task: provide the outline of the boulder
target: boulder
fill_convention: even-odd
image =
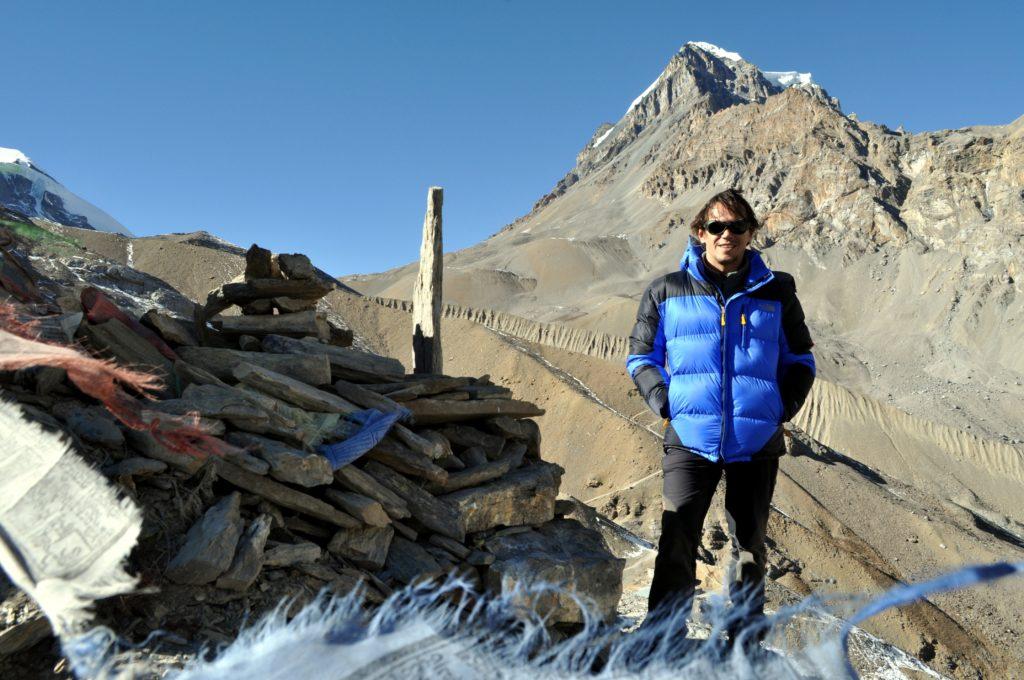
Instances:
[[[244,274],[245,280],[274,278],[276,274],[272,265],[272,252],[261,247],[254,243],[248,250],[245,255],[246,264]]]
[[[288,279],[297,280],[311,280],[316,278],[316,273],[308,256],[301,254],[279,254],[276,258],[281,271]]]
[[[458,513],[462,529],[467,533],[478,532],[500,526],[535,525],[550,521],[554,516],[554,507],[563,469],[558,465],[541,461],[537,461],[530,465],[514,470],[504,477],[483,486],[459,490],[439,497],[439,501],[452,508]]]
[[[625,560],[615,557],[605,548],[601,535],[573,520],[559,519],[529,531],[493,537],[484,546],[495,558],[487,573],[486,585],[495,592],[510,591],[515,585],[542,582],[561,585],[564,589],[559,592],[547,592],[526,597],[542,616],[546,616],[549,623],[583,623],[581,608],[570,594],[574,594],[593,604],[594,613],[606,620],[613,618],[622,593],[622,578]]]

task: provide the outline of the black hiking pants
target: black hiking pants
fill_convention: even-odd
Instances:
[[[736,578],[729,592],[751,598],[751,619],[763,616],[766,555],[765,539],[768,517],[778,469],[778,457],[769,457],[749,462],[723,464],[713,462],[680,446],[666,444],[662,465],[664,473],[664,510],[662,518],[662,529],[649,598],[649,611],[653,612],[662,604],[672,605],[694,595],[697,551],[700,544],[704,521],[717,485],[724,471],[726,482],[725,506],[732,536],[733,557],[737,562]]]

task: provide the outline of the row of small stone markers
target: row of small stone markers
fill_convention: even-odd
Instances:
[[[150,415],[197,416],[200,425],[227,444],[225,455],[202,460],[164,448],[149,432],[127,429],[65,382],[51,380],[46,392],[30,382],[7,386],[15,397],[48,414],[88,448],[106,455],[104,471],[144,504],[149,496],[175,503],[182,487],[194,488],[184,503],[200,503],[186,532],[165,538],[164,555],[153,558],[163,573],[150,575],[153,586],[207,587],[206,602],[230,601],[230,594],[285,585],[292,579],[313,579],[341,593],[361,583],[370,602],[378,602],[403,585],[456,573],[483,591],[499,592],[518,583],[555,582],[591,601],[600,616],[612,618],[621,594],[624,561],[611,555],[599,533],[561,515],[572,512],[572,503],[556,500],[563,469],[541,458],[540,407],[513,398],[509,390],[483,377],[407,374],[399,361],[352,347],[353,334],[318,311],[317,304],[333,287],[302,255],[275,255],[254,245],[248,252],[245,277],[214,290],[192,320],[152,311],[129,324],[115,319],[93,324],[88,313],[74,333],[99,354],[159,373],[166,379],[165,397],[147,405]],[[381,441],[354,462],[335,469],[318,448],[350,438],[361,427],[355,415],[367,409],[407,413]],[[581,613],[573,597],[549,594],[540,609],[551,624],[581,622]],[[241,316],[223,313],[240,306]]]

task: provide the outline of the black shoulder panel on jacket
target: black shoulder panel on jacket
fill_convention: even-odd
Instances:
[[[630,336],[629,351],[630,355],[641,354],[647,354],[652,351],[660,320],[659,304],[665,299],[665,275],[652,281],[641,296],[636,317],[636,321]]]

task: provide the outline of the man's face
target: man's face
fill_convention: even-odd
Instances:
[[[718,235],[711,234],[702,227],[698,231],[698,238],[705,247],[707,262],[719,270],[727,272],[736,270],[740,267],[743,261],[744,252],[752,240],[752,232],[748,231],[741,235],[733,234],[728,228]],[[708,212],[707,222],[716,221],[728,222],[740,219],[727,206],[721,203],[715,203]]]

